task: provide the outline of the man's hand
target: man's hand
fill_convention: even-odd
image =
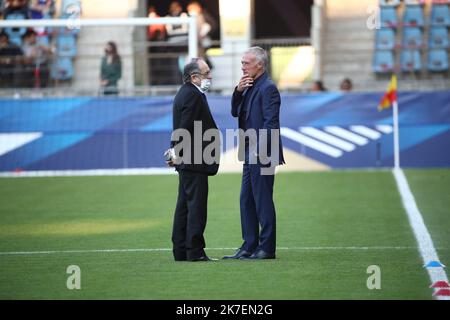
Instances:
[[[253,78],[252,78],[248,75],[244,74],[240,80],[237,87],[237,91],[239,92],[243,92],[245,89],[250,87],[253,86]]]
[[[170,167],[175,167],[175,163],[174,165],[173,161],[166,161],[166,165]]]
[[[164,156],[166,159],[166,165],[168,165],[170,167],[174,167],[175,165],[174,161],[175,159],[175,155],[173,149],[169,149],[164,152]]]

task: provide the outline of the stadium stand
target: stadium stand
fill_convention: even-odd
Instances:
[[[448,1],[364,0],[343,2],[338,0],[324,0],[323,11],[323,19],[320,42],[323,46],[314,54],[321,59],[313,63],[321,64],[317,79],[322,79],[330,90],[339,90],[339,82],[346,77],[352,79],[355,91],[372,90],[385,90],[386,73],[398,72],[403,86],[410,89],[432,89],[437,87],[444,89],[449,86],[444,83],[445,75],[438,75],[440,68],[429,68],[429,60],[435,57],[435,52],[429,54],[430,50],[443,49],[448,52],[449,47],[448,28]],[[55,28],[46,28],[42,33],[38,28],[33,28],[37,34],[36,41],[38,45],[53,49],[48,66],[54,69],[47,73],[50,80],[41,82],[43,87],[48,87],[48,92],[60,92],[59,87],[69,86],[77,92],[84,94],[96,94],[94,89],[98,81],[99,65],[104,43],[108,40],[115,40],[123,59],[125,72],[120,84],[124,89],[133,94],[172,92],[176,84],[154,81],[154,75],[166,74],[167,65],[158,62],[162,57],[180,54],[168,52],[164,42],[153,44],[153,50],[146,51],[144,46],[151,46],[140,35],[141,31],[135,27],[100,27],[94,26],[78,31]],[[41,18],[68,19],[80,4],[80,0],[60,0],[58,10],[50,10],[48,15],[41,14],[30,7],[25,11],[26,18]],[[211,61],[216,65],[214,85],[218,86],[217,92],[227,93],[227,89],[232,87],[226,79],[231,77],[223,72],[224,68],[221,62],[238,53],[221,51],[215,48]],[[407,52],[412,49],[417,49],[420,57],[420,68],[415,75],[399,72],[408,68],[401,64],[406,58],[401,58],[403,49]],[[371,6],[379,6],[381,25],[375,28],[368,27],[367,8]],[[23,28],[11,28],[20,35],[9,35],[10,41],[22,46]],[[139,11],[129,11],[126,16],[133,17],[147,16],[146,9]],[[83,13],[86,18],[95,18],[98,11],[88,13],[95,5],[89,5]],[[15,14],[23,14],[24,10],[9,8],[6,12],[12,20]],[[272,64],[275,80],[281,69],[273,59]],[[304,90],[310,86],[305,82],[292,90]],[[177,59],[176,72],[185,57],[181,56]],[[29,88],[21,81],[15,81],[19,88]],[[253,39],[255,45],[260,45],[257,39]],[[16,68],[16,74],[22,68]],[[280,47],[286,45],[281,41]],[[41,78],[46,75],[40,72]],[[307,82],[313,79],[305,78]],[[35,72],[33,77],[40,74]]]
[[[423,37],[421,29],[416,27],[407,27],[403,28],[403,39],[402,44],[403,48],[419,48],[423,46]]]
[[[396,27],[398,23],[397,12],[395,8],[390,6],[386,7],[381,7],[380,12],[380,19],[381,27],[394,28]]]
[[[431,15],[431,25],[436,26],[450,26],[450,16],[449,9],[448,5],[444,4],[435,4],[432,6]]]
[[[8,34],[10,41],[18,46],[22,46],[22,39],[21,41],[22,36],[26,33],[27,29],[23,27],[21,28],[5,28],[4,32]],[[20,20],[27,19],[27,17],[24,13],[20,11],[15,11],[17,12],[11,12],[5,15],[5,20]]]
[[[421,56],[419,50],[403,50],[400,57],[401,71],[406,72],[417,72],[421,70],[422,66],[421,60]]]
[[[393,29],[387,28],[383,28],[378,30],[377,29],[376,38],[376,44],[375,46],[377,50],[391,50],[395,48],[395,33]]]
[[[392,6],[396,7],[400,5],[400,0],[380,0],[380,6]]]
[[[394,71],[394,56],[392,52],[393,51],[385,50],[375,51],[374,57],[373,68],[374,72],[379,73],[390,73]]]
[[[406,5],[405,11],[402,20],[403,25],[405,26],[416,27],[416,26],[423,27],[425,24],[424,15],[422,6],[418,5]]]
[[[72,61],[71,57],[57,57],[54,61],[54,62],[52,66],[51,75],[52,79],[61,80],[69,80],[73,77],[74,73],[74,70]]]
[[[448,60],[449,36],[447,28],[449,19],[448,14],[449,5],[447,1],[405,1],[399,2],[379,1],[380,10],[381,28],[375,32],[375,48],[372,69],[375,74],[386,73],[392,68],[386,61],[395,63],[392,69],[402,71],[405,75],[411,72],[415,73],[414,78],[426,83],[426,79],[440,72],[447,72],[449,64]],[[394,30],[392,21],[383,23],[383,14],[387,9],[390,16],[401,16]],[[378,52],[378,50],[391,50],[391,52]],[[426,63],[422,63],[422,57],[426,58]],[[396,61],[399,61],[399,67],[395,66]],[[401,43],[401,46],[396,46],[395,43]]]
[[[11,82],[18,87],[27,87],[46,86],[51,84],[50,80],[58,81],[63,80],[71,80],[74,74],[73,61],[77,54],[77,32],[66,28],[57,28],[37,27],[31,28],[21,27],[19,28],[4,28],[3,32],[9,37],[9,45],[15,45],[25,51],[25,44],[23,39],[31,33],[35,33],[36,36],[31,43],[27,43],[28,51],[34,50],[34,54],[30,54],[28,59],[14,59],[15,66],[8,68],[3,68],[2,73],[9,72],[15,73],[9,77],[15,79]],[[69,19],[76,13],[80,11],[81,3],[79,0],[63,0],[61,3],[61,10],[57,13],[55,0],[38,0],[34,1],[18,0],[13,1],[7,0],[2,2],[2,7],[3,19],[8,20],[15,20],[35,19],[33,20],[58,18],[63,19]],[[1,81],[0,87],[11,86],[7,81]],[[48,58],[49,52],[51,62],[42,64],[42,61]],[[42,79],[49,76],[52,79]],[[31,76],[35,81],[29,81]],[[41,56],[45,52],[45,59]],[[51,70],[46,70],[46,68],[51,68]]]
[[[448,48],[449,47],[449,43],[448,34],[447,28],[443,27],[431,27],[429,33],[429,40],[428,45],[430,49],[444,48]]]
[[[449,67],[448,60],[448,55],[446,50],[442,49],[433,49],[428,52],[428,70],[434,72],[441,72],[448,71]]]

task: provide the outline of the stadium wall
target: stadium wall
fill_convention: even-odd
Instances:
[[[165,168],[162,155],[169,145],[170,133],[172,126],[172,97],[148,98],[118,98],[81,97],[60,99],[0,99],[0,172],[15,172],[47,170],[77,170],[143,168]],[[320,93],[316,94],[286,94],[282,96],[281,131],[284,147],[289,156],[285,169],[306,170],[337,168],[380,168],[393,166],[392,125],[392,113],[389,109],[378,113],[377,107],[382,93]],[[401,167],[450,167],[450,92],[404,92],[399,95]],[[226,129],[236,129],[238,123],[230,115],[230,96],[210,96],[209,99],[213,115],[224,134]],[[235,145],[224,145],[225,154],[235,153]],[[234,169],[239,171],[240,165],[235,164]]]

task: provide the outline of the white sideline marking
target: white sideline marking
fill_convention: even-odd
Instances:
[[[381,135],[379,132],[367,127],[363,126],[351,126],[350,129],[355,132],[374,140],[380,139]]]
[[[340,150],[315,140],[304,135],[296,131],[286,127],[282,127],[280,130],[281,135],[293,140],[310,148],[330,156],[336,158],[337,158],[343,155],[343,152]]]
[[[0,178],[12,178],[35,177],[53,177],[76,176],[103,176],[140,175],[165,175],[176,174],[176,171],[172,168],[137,168],[133,169],[104,169],[82,170],[65,170],[43,171],[34,171],[12,172],[4,172],[0,173]]]
[[[56,254],[88,253],[112,253],[135,252],[155,252],[172,251],[172,248],[138,248],[136,249],[104,249],[82,250],[65,250],[43,251],[26,251],[4,252],[0,252],[0,255],[37,255],[41,254],[45,255]],[[347,246],[339,247],[326,246],[322,247],[277,247],[277,250],[360,250],[364,251],[373,250],[407,250],[416,249],[416,247],[396,246],[381,246],[367,247]],[[236,250],[236,248],[205,248],[205,250],[215,250],[219,251],[226,250]]]
[[[340,137],[352,142],[360,146],[366,145],[368,143],[368,139],[345,129],[335,126],[327,126],[329,127],[325,127],[325,132],[326,131]]]
[[[38,132],[32,133],[4,133],[0,134],[0,156],[1,156],[28,143],[29,143],[41,137],[42,137],[42,133]]]
[[[393,173],[400,193],[405,210],[408,216],[409,222],[411,226],[418,244],[419,250],[425,265],[431,261],[440,261],[430,235],[426,227],[413,195],[409,187],[406,177],[401,169],[393,169]],[[440,267],[434,268],[427,268],[428,273],[433,285],[436,281],[444,281],[449,282],[446,274],[444,268]],[[449,300],[450,297],[440,296],[435,296],[439,300]]]
[[[322,131],[312,127],[300,127],[300,131],[303,133],[313,137],[345,151],[350,152],[354,150],[355,146],[352,144],[348,142],[333,136],[327,133],[323,132]]]

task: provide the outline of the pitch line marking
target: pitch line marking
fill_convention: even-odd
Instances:
[[[35,255],[66,254],[89,253],[115,253],[138,252],[159,252],[172,251],[172,248],[137,248],[133,249],[103,249],[81,250],[57,250],[35,251],[22,251],[0,252],[0,255],[4,256],[9,255]],[[330,246],[316,247],[312,246],[310,247],[278,247],[277,250],[339,250],[359,250],[363,251],[374,250],[409,250],[416,249],[416,247],[398,246],[378,246],[368,247],[348,246],[336,247]],[[205,248],[205,250],[219,251],[230,250],[235,250],[238,248],[227,248],[224,247],[220,248]]]
[[[398,189],[402,199],[403,205],[407,214],[408,219],[418,244],[419,251],[421,255],[425,265],[431,261],[440,261],[430,235],[425,224],[422,216],[417,206],[416,202],[408,184],[406,177],[401,169],[393,169],[393,173],[397,184]],[[449,282],[446,274],[444,268],[427,268],[428,273],[432,283],[439,281],[444,281]],[[439,300],[449,300],[450,297],[440,296],[435,296]]]

